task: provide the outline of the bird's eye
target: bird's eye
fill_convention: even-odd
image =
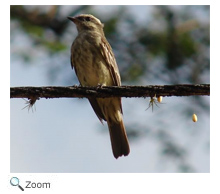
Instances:
[[[90,21],[91,18],[89,17],[85,17],[85,18],[86,21]]]

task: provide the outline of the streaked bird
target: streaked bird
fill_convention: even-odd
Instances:
[[[121,86],[121,80],[117,64],[111,47],[105,37],[103,29],[104,25],[97,18],[92,15],[88,14],[82,14],[75,17],[67,17],[77,26],[78,35],[74,41],[71,48],[71,64],[72,68],[74,68],[79,81],[82,86]],[[108,125],[113,153],[113,154],[116,159],[121,156],[127,156],[130,151],[128,140],[125,129],[122,116],[122,111],[121,98],[117,97],[101,98],[92,98],[88,98],[90,103],[97,116],[101,122],[106,121]]]

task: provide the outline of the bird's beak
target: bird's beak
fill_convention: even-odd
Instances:
[[[76,17],[69,17],[71,16],[67,17],[68,19],[75,23],[77,21]]]

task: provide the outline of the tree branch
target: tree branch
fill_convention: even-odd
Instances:
[[[106,86],[88,87],[70,86],[66,87],[56,86],[34,87],[10,87],[10,98],[27,98],[31,99],[46,98],[71,98],[78,97],[76,98],[87,97],[85,98],[92,97],[99,97],[103,98],[108,97],[145,97],[164,96],[187,96],[210,95],[210,84],[198,84],[194,85],[186,84],[179,85],[160,85],[138,86]]]

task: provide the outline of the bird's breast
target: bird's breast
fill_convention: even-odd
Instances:
[[[77,48],[77,58],[74,59],[74,66],[76,70],[77,76],[82,86],[95,86],[100,85],[109,86],[113,85],[113,81],[109,70],[106,63],[101,55],[101,53],[93,46],[95,45],[89,45],[91,44],[85,41],[84,40],[84,44],[80,47]]]

